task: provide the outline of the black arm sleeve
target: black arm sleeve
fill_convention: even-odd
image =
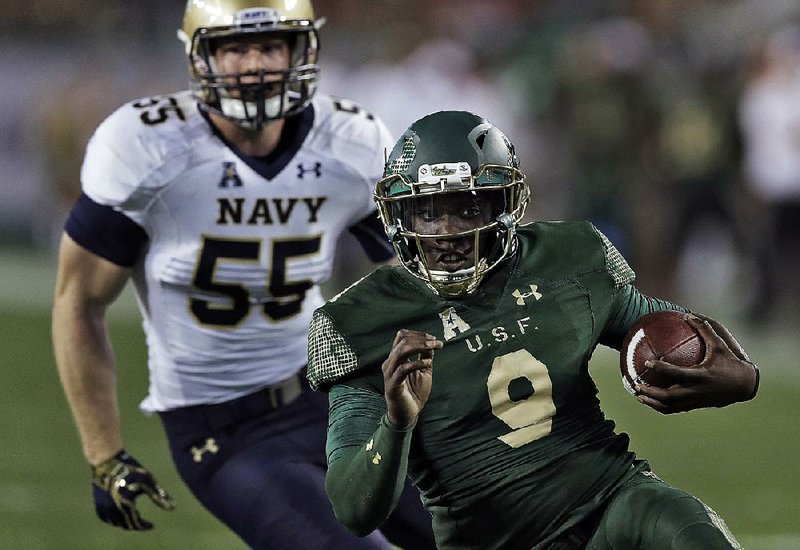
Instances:
[[[394,250],[387,238],[382,224],[376,212],[359,221],[356,225],[350,227],[349,230],[356,238],[367,255],[372,261],[377,263],[386,261],[394,257]]]
[[[65,225],[65,232],[77,243],[94,254],[122,267],[132,267],[137,261],[149,238],[144,229],[132,220],[112,207],[95,202],[82,192],[70,212]]]

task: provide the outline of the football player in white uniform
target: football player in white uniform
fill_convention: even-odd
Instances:
[[[375,262],[392,258],[370,195],[371,184],[381,175],[385,149],[394,141],[380,120],[353,103],[316,93],[318,26],[309,0],[189,0],[179,35],[186,45],[194,89],[135,101],[122,106],[100,125],[88,146],[81,175],[83,192],[70,213],[62,239],[53,315],[53,337],[59,373],[90,464],[97,515],[106,522],[135,531],[153,527],[137,512],[135,498],[144,493],[165,510],[174,502],[148,471],[124,450],[116,401],[115,362],[105,326],[105,312],[130,278],[134,284],[147,341],[150,385],[141,409],[160,414],[178,472],[199,501],[254,548],[388,548],[389,541],[407,548],[433,547],[430,518],[413,489],[407,493],[407,507],[370,536],[356,540],[336,522],[324,489],[328,401],[305,383],[308,326],[313,311],[323,303],[319,285],[331,275],[337,241],[346,229],[352,231]]]

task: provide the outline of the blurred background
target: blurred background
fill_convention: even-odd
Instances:
[[[790,0],[314,0],[317,15],[328,19],[321,32],[321,91],[353,99],[384,119],[396,137],[416,118],[438,109],[471,109],[496,123],[515,143],[534,195],[529,219],[590,219],[618,246],[636,272],[639,289],[716,317],[730,327],[763,370],[762,390],[757,400],[725,409],[663,417],[636,404],[620,387],[615,353],[600,349],[591,363],[607,414],[633,438],[633,446],[667,480],[694,493],[719,512],[748,549],[800,549],[800,421],[795,413],[800,392],[800,114],[800,1]],[[147,386],[144,343],[129,290],[112,310],[112,334],[119,357],[124,430],[129,450],[154,470],[180,502],[177,510],[169,515],[142,503],[143,515],[158,525],[153,533],[122,533],[94,520],[87,470],[56,374],[48,332],[58,241],[65,217],[80,189],[79,172],[85,145],[97,124],[125,101],[188,87],[186,60],[176,36],[185,3],[180,0],[30,0],[0,3],[0,129],[0,365],[0,538],[0,548],[242,548],[241,544],[193,501],[172,468],[160,424],[136,410]],[[340,244],[346,257],[328,290],[334,292],[365,265],[347,239]]]

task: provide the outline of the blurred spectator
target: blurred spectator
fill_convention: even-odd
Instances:
[[[757,274],[750,314],[754,324],[769,319],[779,305],[786,305],[786,311],[799,319],[800,297],[797,284],[800,279],[800,26],[794,25],[779,29],[765,41],[743,91],[740,108],[740,121],[744,144],[744,166],[748,195],[745,201],[747,232],[751,238],[750,247]]]
[[[704,5],[656,0],[647,2],[605,3],[606,12],[566,23],[556,18],[548,19],[545,33],[532,33],[524,45],[524,56],[539,62],[528,62],[528,92],[537,120],[546,127],[560,166],[550,175],[561,179],[563,189],[567,189],[567,217],[587,218],[600,227],[631,261],[641,288],[655,295],[676,296],[685,289],[677,285],[678,263],[686,243],[704,232],[709,218],[727,234],[732,233],[731,196],[738,178],[738,152],[735,116],[737,93],[730,51],[726,58],[697,39],[697,32],[714,22],[700,14]]]
[[[385,60],[363,65],[354,70],[348,70],[341,67],[325,73],[321,85],[325,91],[354,99],[374,111],[383,119],[394,136],[398,136],[415,120],[434,111],[450,109],[457,109],[485,113],[486,118],[500,126],[510,128],[509,137],[517,141],[518,134],[526,133],[526,127],[515,120],[509,93],[481,71],[476,55],[468,46],[457,39],[440,36],[434,36],[414,46],[408,54],[395,61]],[[522,142],[525,136],[519,136]]]
[[[575,217],[589,219],[603,231],[625,255],[631,253],[628,236],[632,233],[626,221],[628,186],[640,177],[636,173],[641,140],[648,126],[648,107],[643,88],[643,72],[652,59],[652,39],[643,25],[628,17],[611,16],[578,27],[564,39],[556,61],[558,81],[556,101],[553,113],[565,133],[565,144],[569,152],[571,165],[569,172],[575,181],[571,199],[571,214]]]
[[[56,249],[67,213],[81,192],[80,170],[87,143],[97,126],[115,108],[116,94],[109,93],[113,88],[111,78],[101,71],[81,71],[79,77],[55,87],[45,98],[38,111],[38,133],[43,154],[45,182],[54,201],[55,214],[49,236],[51,245]]]

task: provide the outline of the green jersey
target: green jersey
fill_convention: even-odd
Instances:
[[[618,347],[630,323],[649,310],[678,307],[641,296],[631,285],[635,275],[617,250],[588,222],[542,222],[519,227],[517,254],[487,275],[476,291],[460,299],[444,299],[400,266],[379,268],[316,311],[310,336],[308,377],[314,387],[328,389],[337,384],[359,389],[357,394],[383,398],[382,366],[398,329],[411,329],[431,333],[445,343],[435,354],[431,395],[414,428],[408,451],[408,473],[433,515],[438,546],[465,548],[531,548],[549,541],[596,509],[636,469],[626,434],[615,434],[613,422],[604,418],[587,365],[598,342]],[[365,441],[329,440],[329,454]],[[345,440],[359,431],[339,429]],[[358,482],[370,483],[368,476]]]

